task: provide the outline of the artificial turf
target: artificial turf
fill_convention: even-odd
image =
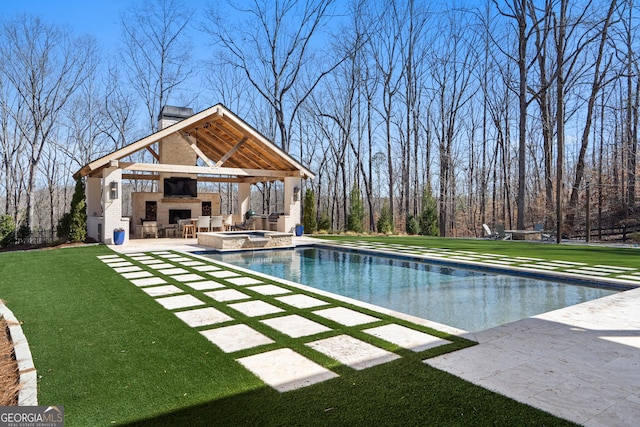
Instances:
[[[19,319],[29,341],[38,375],[39,405],[64,405],[67,425],[324,425],[571,425],[566,421],[476,386],[426,365],[421,360],[438,352],[399,352],[402,357],[396,361],[358,371],[325,360],[341,377],[291,392],[280,393],[265,385],[237,362],[121,276],[98,259],[98,255],[112,253],[106,246],[86,247],[0,254],[0,296]],[[305,347],[282,336],[283,344],[303,353]],[[454,339],[450,349],[470,345],[463,340]],[[254,319],[242,318],[257,330],[262,325]]]

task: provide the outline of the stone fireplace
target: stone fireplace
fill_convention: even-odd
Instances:
[[[177,224],[179,219],[187,219],[192,218],[191,210],[189,209],[169,209],[169,224]]]

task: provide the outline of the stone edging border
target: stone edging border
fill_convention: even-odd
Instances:
[[[14,350],[20,376],[20,388],[18,396],[18,406],[37,406],[37,373],[26,337],[23,332],[19,322],[11,311],[4,303],[0,303],[0,313],[6,320],[14,347]]]

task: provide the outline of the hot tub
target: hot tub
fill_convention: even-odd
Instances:
[[[202,232],[197,234],[198,243],[199,245],[211,247],[218,250],[227,251],[250,249],[293,247],[292,234],[288,233],[269,231],[230,231],[228,232]]]

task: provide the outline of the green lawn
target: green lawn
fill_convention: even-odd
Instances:
[[[87,426],[132,424],[145,425],[539,425],[572,425],[548,414],[493,393],[423,364],[422,360],[439,352],[396,351],[403,357],[395,361],[359,371],[325,361],[341,377],[315,385],[281,394],[265,385],[231,357],[222,351],[96,257],[111,252],[106,246],[86,247],[0,254],[0,296],[23,324],[24,331],[29,341],[39,379],[39,405],[64,405],[67,425]],[[436,244],[442,246],[448,242],[477,251],[513,251],[520,245],[500,242],[484,242],[448,240],[410,239],[410,244]],[[463,347],[470,344],[465,340],[449,337],[454,342],[447,349]],[[616,250],[618,257],[611,253],[611,259],[623,262],[626,251]],[[407,242],[405,238],[383,238],[387,241]],[[605,253],[592,256],[600,264]],[[255,320],[245,319],[253,326],[260,327]]]

